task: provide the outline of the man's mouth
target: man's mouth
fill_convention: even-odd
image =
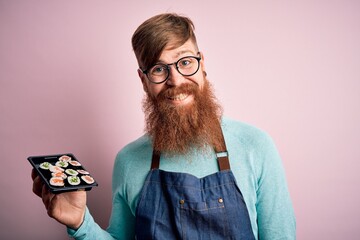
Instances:
[[[189,95],[184,93],[179,94],[174,96],[169,96],[168,99],[174,101],[182,101],[186,99]]]

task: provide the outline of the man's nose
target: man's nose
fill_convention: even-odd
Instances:
[[[167,81],[166,84],[173,86],[178,86],[182,84],[184,80],[184,76],[180,74],[178,70],[177,71],[176,66],[175,64],[171,64],[170,66],[169,64],[169,76]]]

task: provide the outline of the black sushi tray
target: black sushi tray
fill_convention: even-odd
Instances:
[[[81,190],[89,191],[94,187],[98,186],[98,184],[91,175],[84,167],[76,158],[72,153],[66,153],[64,154],[49,155],[37,156],[29,156],[28,160],[37,172],[44,182],[48,187],[52,193],[58,193]]]

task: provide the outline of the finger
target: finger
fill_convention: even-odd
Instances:
[[[41,179],[40,180],[40,176],[38,176],[34,178],[33,183],[33,189],[32,189],[35,194],[40,197],[42,197],[42,189],[44,184],[43,183]]]
[[[33,167],[31,174],[32,180],[34,180],[38,175],[35,169]]]
[[[52,197],[53,199],[54,194],[52,194],[49,190],[46,185],[43,185],[42,188],[42,192],[41,194],[43,202],[47,210],[48,210],[51,203]]]
[[[58,199],[56,195],[52,194],[51,194],[48,205],[47,209],[47,213],[50,217],[55,218],[56,203],[57,199]]]

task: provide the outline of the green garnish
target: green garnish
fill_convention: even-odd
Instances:
[[[76,177],[71,177],[70,180],[71,182],[75,183],[79,181],[80,180]]]

